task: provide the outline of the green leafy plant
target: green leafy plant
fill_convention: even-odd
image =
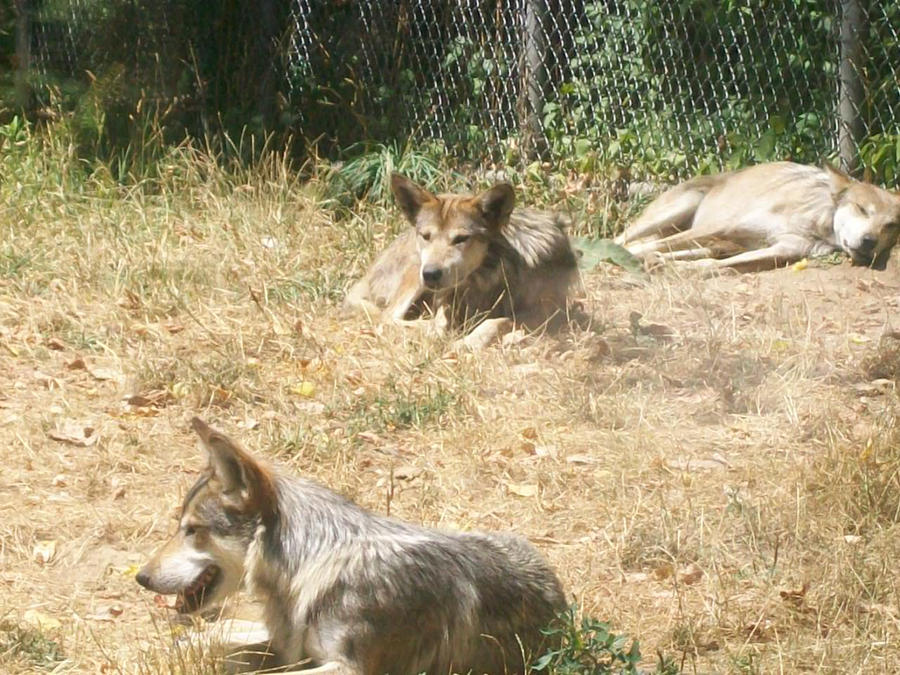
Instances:
[[[0,624],[0,653],[9,656],[16,656],[26,661],[35,668],[42,670],[54,670],[59,663],[64,660],[63,651],[59,643],[55,640],[51,639],[38,629],[9,621],[4,619]]]
[[[441,160],[446,154],[441,144],[425,145],[415,149],[408,143],[402,144],[394,142],[386,144],[357,144],[347,149],[345,153],[353,158],[341,163],[334,164],[327,180],[327,196],[345,204],[364,198],[377,203],[387,203],[391,197],[390,177],[393,172],[399,172],[424,185],[431,186],[442,184],[448,173]]]
[[[608,239],[604,239],[585,237],[577,237],[572,239],[573,245],[579,255],[579,265],[582,269],[591,270],[601,263],[608,262],[616,265],[632,273],[640,275],[645,274],[642,262],[625,248]]]
[[[457,395],[439,385],[404,389],[394,381],[389,381],[377,394],[367,400],[358,401],[350,413],[347,425],[351,433],[366,430],[373,430],[420,428],[428,424],[439,420],[452,411],[458,400]]]
[[[888,186],[893,186],[900,182],[900,133],[886,133],[872,135],[861,144],[859,153],[862,165],[868,172],[884,181]]]
[[[638,641],[612,632],[610,624],[587,616],[578,621],[576,607],[572,605],[561,615],[557,624],[544,631],[550,641],[558,645],[537,659],[532,665],[533,670],[555,675],[587,675],[638,674],[641,655]],[[655,672],[666,675],[673,675],[679,671],[672,662],[660,656]]]
[[[605,165],[628,166],[633,176],[682,176],[786,157],[815,162],[833,145],[829,119],[835,98],[829,84],[837,67],[831,38],[834,27],[834,15],[811,0],[794,0],[792,11],[804,20],[802,28],[794,20],[772,26],[770,11],[763,5],[742,0],[717,3],[706,0],[686,0],[676,3],[624,0],[618,3],[590,2],[585,5],[585,21],[573,31],[574,56],[567,64],[558,98],[544,107],[544,125],[553,154],[584,172]],[[758,38],[766,34],[779,50],[763,49]],[[667,28],[674,23],[680,27],[675,34]],[[754,58],[738,58],[740,54],[752,54]]]

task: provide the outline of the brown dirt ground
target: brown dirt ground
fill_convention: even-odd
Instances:
[[[893,568],[897,549],[891,516],[877,517],[854,500],[856,464],[883,450],[878,439],[891,433],[897,402],[894,379],[875,368],[900,304],[900,265],[895,260],[885,273],[839,265],[706,279],[666,272],[643,282],[611,268],[585,275],[585,301],[594,323],[562,336],[533,337],[475,354],[447,355],[446,342],[394,327],[377,327],[324,303],[297,311],[256,305],[242,286],[214,291],[193,307],[154,317],[121,300],[83,300],[59,281],[45,295],[0,297],[0,536],[0,617],[28,626],[44,618],[43,632],[59,641],[65,659],[60,671],[152,671],[169,645],[168,613],[132,580],[136,568],[172,529],[179,501],[202,462],[186,421],[200,413],[276,464],[319,479],[375,510],[442,527],[516,530],[528,536],[554,563],[569,593],[588,612],[639,638],[649,666],[659,649],[689,672],[758,672],[820,670],[887,672],[900,670],[900,622]],[[66,420],[91,430],[87,447],[51,437]],[[0,657],[5,670],[26,672],[36,666],[20,653]],[[200,363],[226,384],[202,386]],[[42,563],[34,547],[55,541],[53,557]],[[131,394],[158,397],[157,405],[129,405]],[[229,380],[220,373],[240,361],[240,377]]]

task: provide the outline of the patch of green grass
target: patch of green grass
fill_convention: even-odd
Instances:
[[[393,430],[413,428],[420,428],[430,423],[441,420],[457,402],[457,395],[441,386],[428,384],[401,388],[396,382],[390,381],[374,396],[356,403],[349,412],[347,424],[351,434],[366,430]]]
[[[393,172],[400,172],[430,189],[446,187],[447,176],[451,173],[445,165],[447,155],[442,146],[436,145],[413,148],[409,143],[402,145],[397,143],[377,144],[358,144],[347,149],[344,153],[352,158],[333,167],[327,179],[326,196],[346,206],[358,199],[367,198],[372,202],[383,203],[390,201],[391,190],[390,177]]]
[[[271,285],[267,285],[265,291],[265,299],[270,302],[294,302],[299,300],[340,302],[343,297],[345,287],[349,284],[350,276],[347,272],[319,268],[297,276],[293,278],[280,279]]]
[[[57,664],[64,660],[62,647],[58,642],[48,637],[38,629],[19,624],[8,620],[2,620],[0,624],[0,663],[9,659],[22,660],[28,663],[33,667],[42,670],[53,670]]]
[[[238,349],[230,345],[214,348],[211,353],[192,355],[183,355],[178,358],[164,358],[154,361],[144,361],[138,369],[136,378],[141,392],[166,392],[166,400],[182,400],[198,406],[216,406],[227,407],[236,400],[259,402],[263,400],[259,388],[259,380],[257,370],[249,365]]]
[[[8,278],[13,278],[17,277],[25,270],[32,265],[33,259],[31,256],[15,251],[10,248],[0,252],[0,276]]]
[[[638,668],[642,658],[638,640],[613,633],[610,624],[587,616],[577,619],[577,608],[573,605],[561,615],[557,624],[544,631],[549,641],[556,645],[531,664],[534,670],[554,675],[595,675],[634,674],[645,672]],[[654,672],[663,675],[674,675],[679,672],[677,666],[670,660],[660,655]]]

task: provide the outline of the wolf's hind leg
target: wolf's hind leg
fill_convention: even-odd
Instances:
[[[689,229],[695,213],[706,194],[707,190],[702,190],[689,185],[680,185],[664,193],[649,205],[633,224],[626,228],[626,230],[614,239],[615,243],[623,246],[648,237],[661,238]]]

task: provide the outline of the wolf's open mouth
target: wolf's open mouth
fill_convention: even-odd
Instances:
[[[220,568],[215,565],[209,565],[190,585],[177,594],[175,605],[180,613],[189,613],[195,611],[202,607],[213,594],[213,589],[220,580],[221,572]]]

